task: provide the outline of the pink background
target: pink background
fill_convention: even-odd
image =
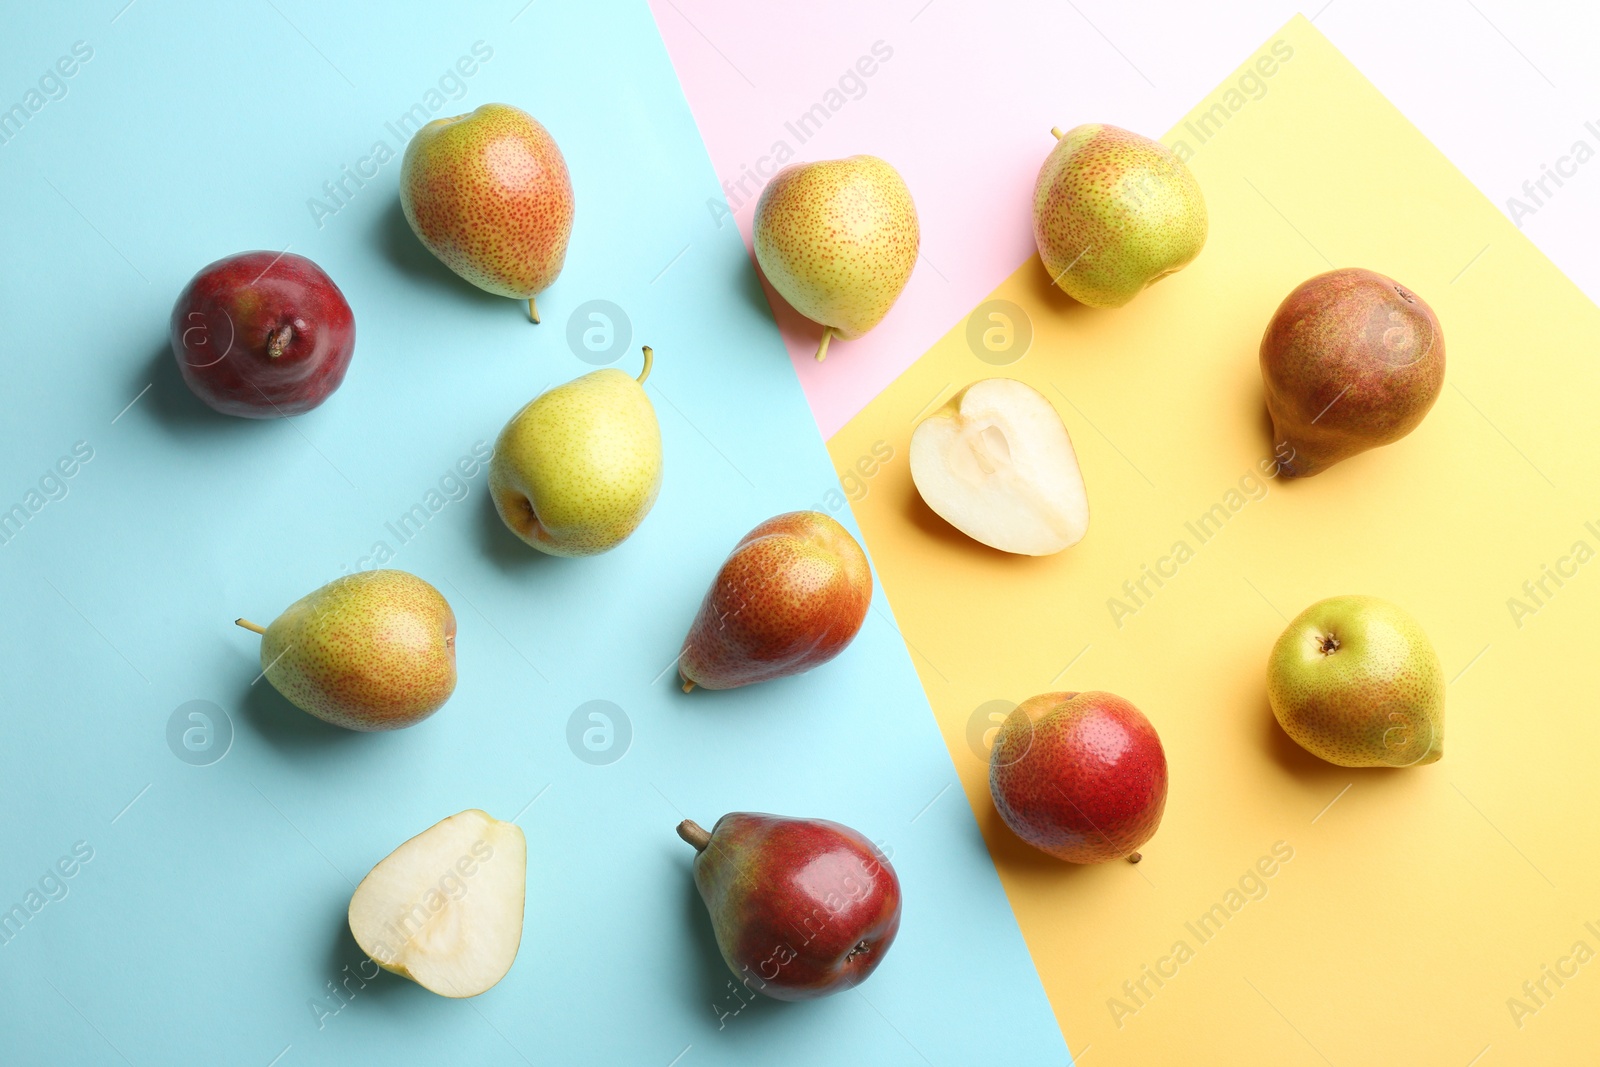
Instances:
[[[761,178],[747,180],[744,195],[734,183],[781,139],[800,162],[869,152],[898,167],[917,202],[923,253],[905,293],[879,327],[856,341],[834,343],[824,364],[813,361],[820,330],[775,300],[779,323],[820,429],[829,437],[1031,254],[1031,184],[1052,143],[1049,128],[1103,120],[1158,138],[1302,6],[1285,0],[1251,0],[1226,7],[1173,3],[1121,4],[1108,0],[962,2],[958,0],[815,0],[789,5],[711,0],[649,0],[659,27],[747,244]],[[1600,99],[1600,83],[1580,44],[1600,33],[1600,12],[1545,2],[1393,3],[1313,0],[1302,10],[1500,206],[1583,133],[1584,101]],[[1593,297],[1600,293],[1600,259],[1585,236],[1600,227],[1599,164],[1523,223],[1530,236]],[[804,144],[784,126],[816,104],[879,42],[892,53]]]

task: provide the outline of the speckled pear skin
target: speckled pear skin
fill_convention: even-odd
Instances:
[[[500,517],[514,534],[543,553],[560,556],[589,556],[614,548],[634,532],[654,505],[662,479],[662,437],[653,407],[640,382],[619,370],[606,367],[552,389],[526,405],[500,432],[489,468],[489,490]]]
[[[400,197],[405,216],[421,242],[456,274],[489,293],[526,300],[549,287],[562,269],[574,218],[573,190],[564,157],[548,131],[527,113],[506,104],[485,104],[468,115],[434,120],[418,130],[405,149],[400,178]]]
[[[430,583],[400,570],[373,570],[340,577],[293,603],[266,630],[261,641],[261,663],[267,680],[295,706],[331,724],[358,731],[392,730],[411,726],[430,716],[447,701],[456,686],[456,619],[447,601]]]
[[[678,669],[683,680],[707,689],[728,689],[804,672],[838,656],[860,630],[872,598],[872,577],[866,556],[851,534],[834,519],[816,511],[781,514],[759,525],[738,542],[710,586],[682,648]]]
[[[1107,692],[1062,692],[1037,695],[1020,704],[1001,725],[991,751],[990,788],[995,808],[1009,828],[1030,845],[1062,860],[1082,864],[1106,862],[1130,856],[1156,833],[1163,813],[1168,787],[1167,763],[1159,737],[1147,718],[1129,701]]]
[[[916,210],[904,181],[890,164],[874,156],[860,155],[841,160],[791,165],[780,170],[764,188],[754,215],[755,255],[768,281],[802,316],[834,329],[840,338],[857,338],[880,322],[906,286],[918,256],[920,233]]]
[[[1272,710],[1288,736],[1315,756],[1344,767],[1403,767],[1439,761],[1443,750],[1445,684],[1437,655],[1418,623],[1398,606],[1376,597],[1352,595],[1321,600],[1296,617],[1276,642],[1268,662],[1268,695]]]
[[[1436,315],[1417,294],[1389,278],[1366,269],[1341,269],[1315,276],[1294,289],[1276,311],[1263,336],[1259,355],[1266,401],[1279,454],[1290,456],[1279,467],[1280,475],[1306,478],[1360,452],[1399,440],[1415,429],[1432,407],[1443,387],[1446,344]]]
[[[694,879],[709,913],[720,952],[732,972],[749,988],[785,1002],[812,999],[855,987],[875,970],[897,935],[902,905],[899,880],[883,853],[861,833],[833,821],[738,812],[722,816],[713,827],[710,844],[695,857]]]
[[[1123,307],[1149,285],[1189,264],[1201,251],[1208,233],[1207,211],[1200,187],[1190,170],[1165,145],[1118,127],[1096,124],[1078,126],[1062,135],[1040,169],[1034,192],[1034,231],[1041,260],[1053,281],[1077,301],[1095,308]]]

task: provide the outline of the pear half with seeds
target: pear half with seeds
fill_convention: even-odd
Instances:
[[[994,377],[971,384],[916,427],[911,439],[910,466],[914,485],[930,509],[973,539],[1005,552],[1029,555],[1052,555],[1080,541],[1089,523],[1088,499],[1071,440],[1057,411],[1043,395],[1020,381]]]

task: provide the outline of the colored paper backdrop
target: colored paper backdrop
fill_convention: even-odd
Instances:
[[[146,2],[18,9],[0,46],[6,103],[21,102],[0,147],[8,252],[0,266],[6,371],[0,403],[0,512],[12,517],[0,547],[0,910],[13,917],[0,944],[8,1064],[634,1063],[1067,1062],[1066,1050],[883,599],[848,655],[807,677],[727,695],[678,693],[671,664],[708,581],[737,537],[772,513],[815,505],[852,520],[735,231],[717,227],[703,205],[721,194],[647,8],[629,3],[386,6],[381,15],[288,0],[240,6]],[[672,826],[737,808],[833,817],[885,842],[907,890],[902,935],[864,989],[811,1005],[745,1004],[730,986]],[[410,234],[395,200],[400,150],[416,122],[501,99],[526,106],[555,132],[572,170],[579,204],[571,255],[535,329],[516,303],[476,292],[434,261]],[[504,531],[485,497],[482,457],[506,418],[543,388],[606,364],[634,369],[642,343],[657,351],[649,389],[665,436],[666,478],[656,510],[626,546],[588,561],[539,557]],[[415,729],[374,737],[325,728],[258,682],[257,641],[231,620],[272,615],[334,575],[384,563],[419,573],[447,595],[459,621],[460,686],[446,709]],[[399,978],[353,981],[363,958],[343,926],[352,885],[395,846],[445,816],[476,805],[526,828],[531,847],[526,929],[518,962],[501,985],[473,1002],[446,1002]],[[359,321],[356,357],[341,391],[306,417],[260,424],[214,416],[183,389],[166,344],[166,319],[181,286],[207,261],[248,248],[287,249],[317,260],[346,291]]]
[[[1037,261],[1028,261],[829,441],[898,619],[1070,1045],[1088,1063],[1576,1063],[1590,1046],[1600,981],[1586,978],[1600,940],[1600,865],[1580,829],[1600,799],[1588,754],[1597,736],[1586,664],[1600,588],[1588,574],[1599,542],[1592,414],[1600,397],[1596,308],[1302,18],[1264,43],[1165,138],[1185,151],[1207,195],[1212,233],[1200,259],[1117,312],[1086,310],[1053,289]],[[1304,278],[1347,264],[1375,268],[1414,288],[1440,315],[1449,355],[1445,392],[1420,429],[1403,441],[1288,485],[1262,475],[1273,450],[1261,397],[1256,345],[1278,301]],[[1163,734],[1173,777],[1164,823],[1137,866],[1070,867],[1027,849],[997,822],[987,792],[987,742],[1008,708],[1039,691],[1109,689],[1140,705]],[[1427,768],[1351,772],[1307,756],[1280,732],[1265,702],[1264,663],[1287,620],[1317,599],[1350,591],[1385,596],[1410,610],[1433,637],[1449,680],[1444,760]],[[1091,497],[1091,528],[1085,541],[1055,558],[1009,557],[971,542],[928,511],[913,489],[905,456],[915,422],[970,381],[999,374],[1026,380],[1056,404],[1075,442]],[[1011,345],[984,344],[985,329],[1011,322]]]

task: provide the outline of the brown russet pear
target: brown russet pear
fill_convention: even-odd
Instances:
[[[560,149],[546,128],[526,112],[506,104],[485,104],[469,114],[434,120],[418,130],[406,147],[400,177],[400,198],[405,217],[421,242],[448,267],[469,282],[490,293],[527,301],[531,320],[539,321],[534,297],[553,283],[563,266],[574,218],[574,199],[569,173]]]
[[[285,698],[303,710],[334,725],[360,731],[392,730],[410,726],[428,717],[446,702],[456,686],[456,619],[447,601],[432,585],[403,570],[373,570],[342,576],[296,601],[265,629],[242,618],[237,624],[262,635],[260,659],[265,677]]]
[[[1308,477],[1365,450],[1394,442],[1416,429],[1441,392],[1445,370],[1445,343],[1438,319],[1426,303],[1410,289],[1374,271],[1353,268],[1332,271],[1309,279],[1290,292],[1270,321],[1261,342],[1259,356],[1277,455],[1283,458],[1278,472],[1289,477]]]
[[[768,281],[796,311],[824,327],[816,359],[824,359],[832,335],[853,340],[880,323],[905,287],[918,257],[920,233],[917,215],[909,191],[899,173],[886,161],[866,154],[845,159],[792,165],[778,171],[762,192],[754,217],[754,246],[756,257]]]
[[[678,665],[686,693],[696,687],[727,689],[803,672],[838,656],[859,631],[871,602],[872,580],[867,558],[851,534],[833,518],[816,511],[781,514],[762,523],[739,541],[711,584],[682,648]]]

